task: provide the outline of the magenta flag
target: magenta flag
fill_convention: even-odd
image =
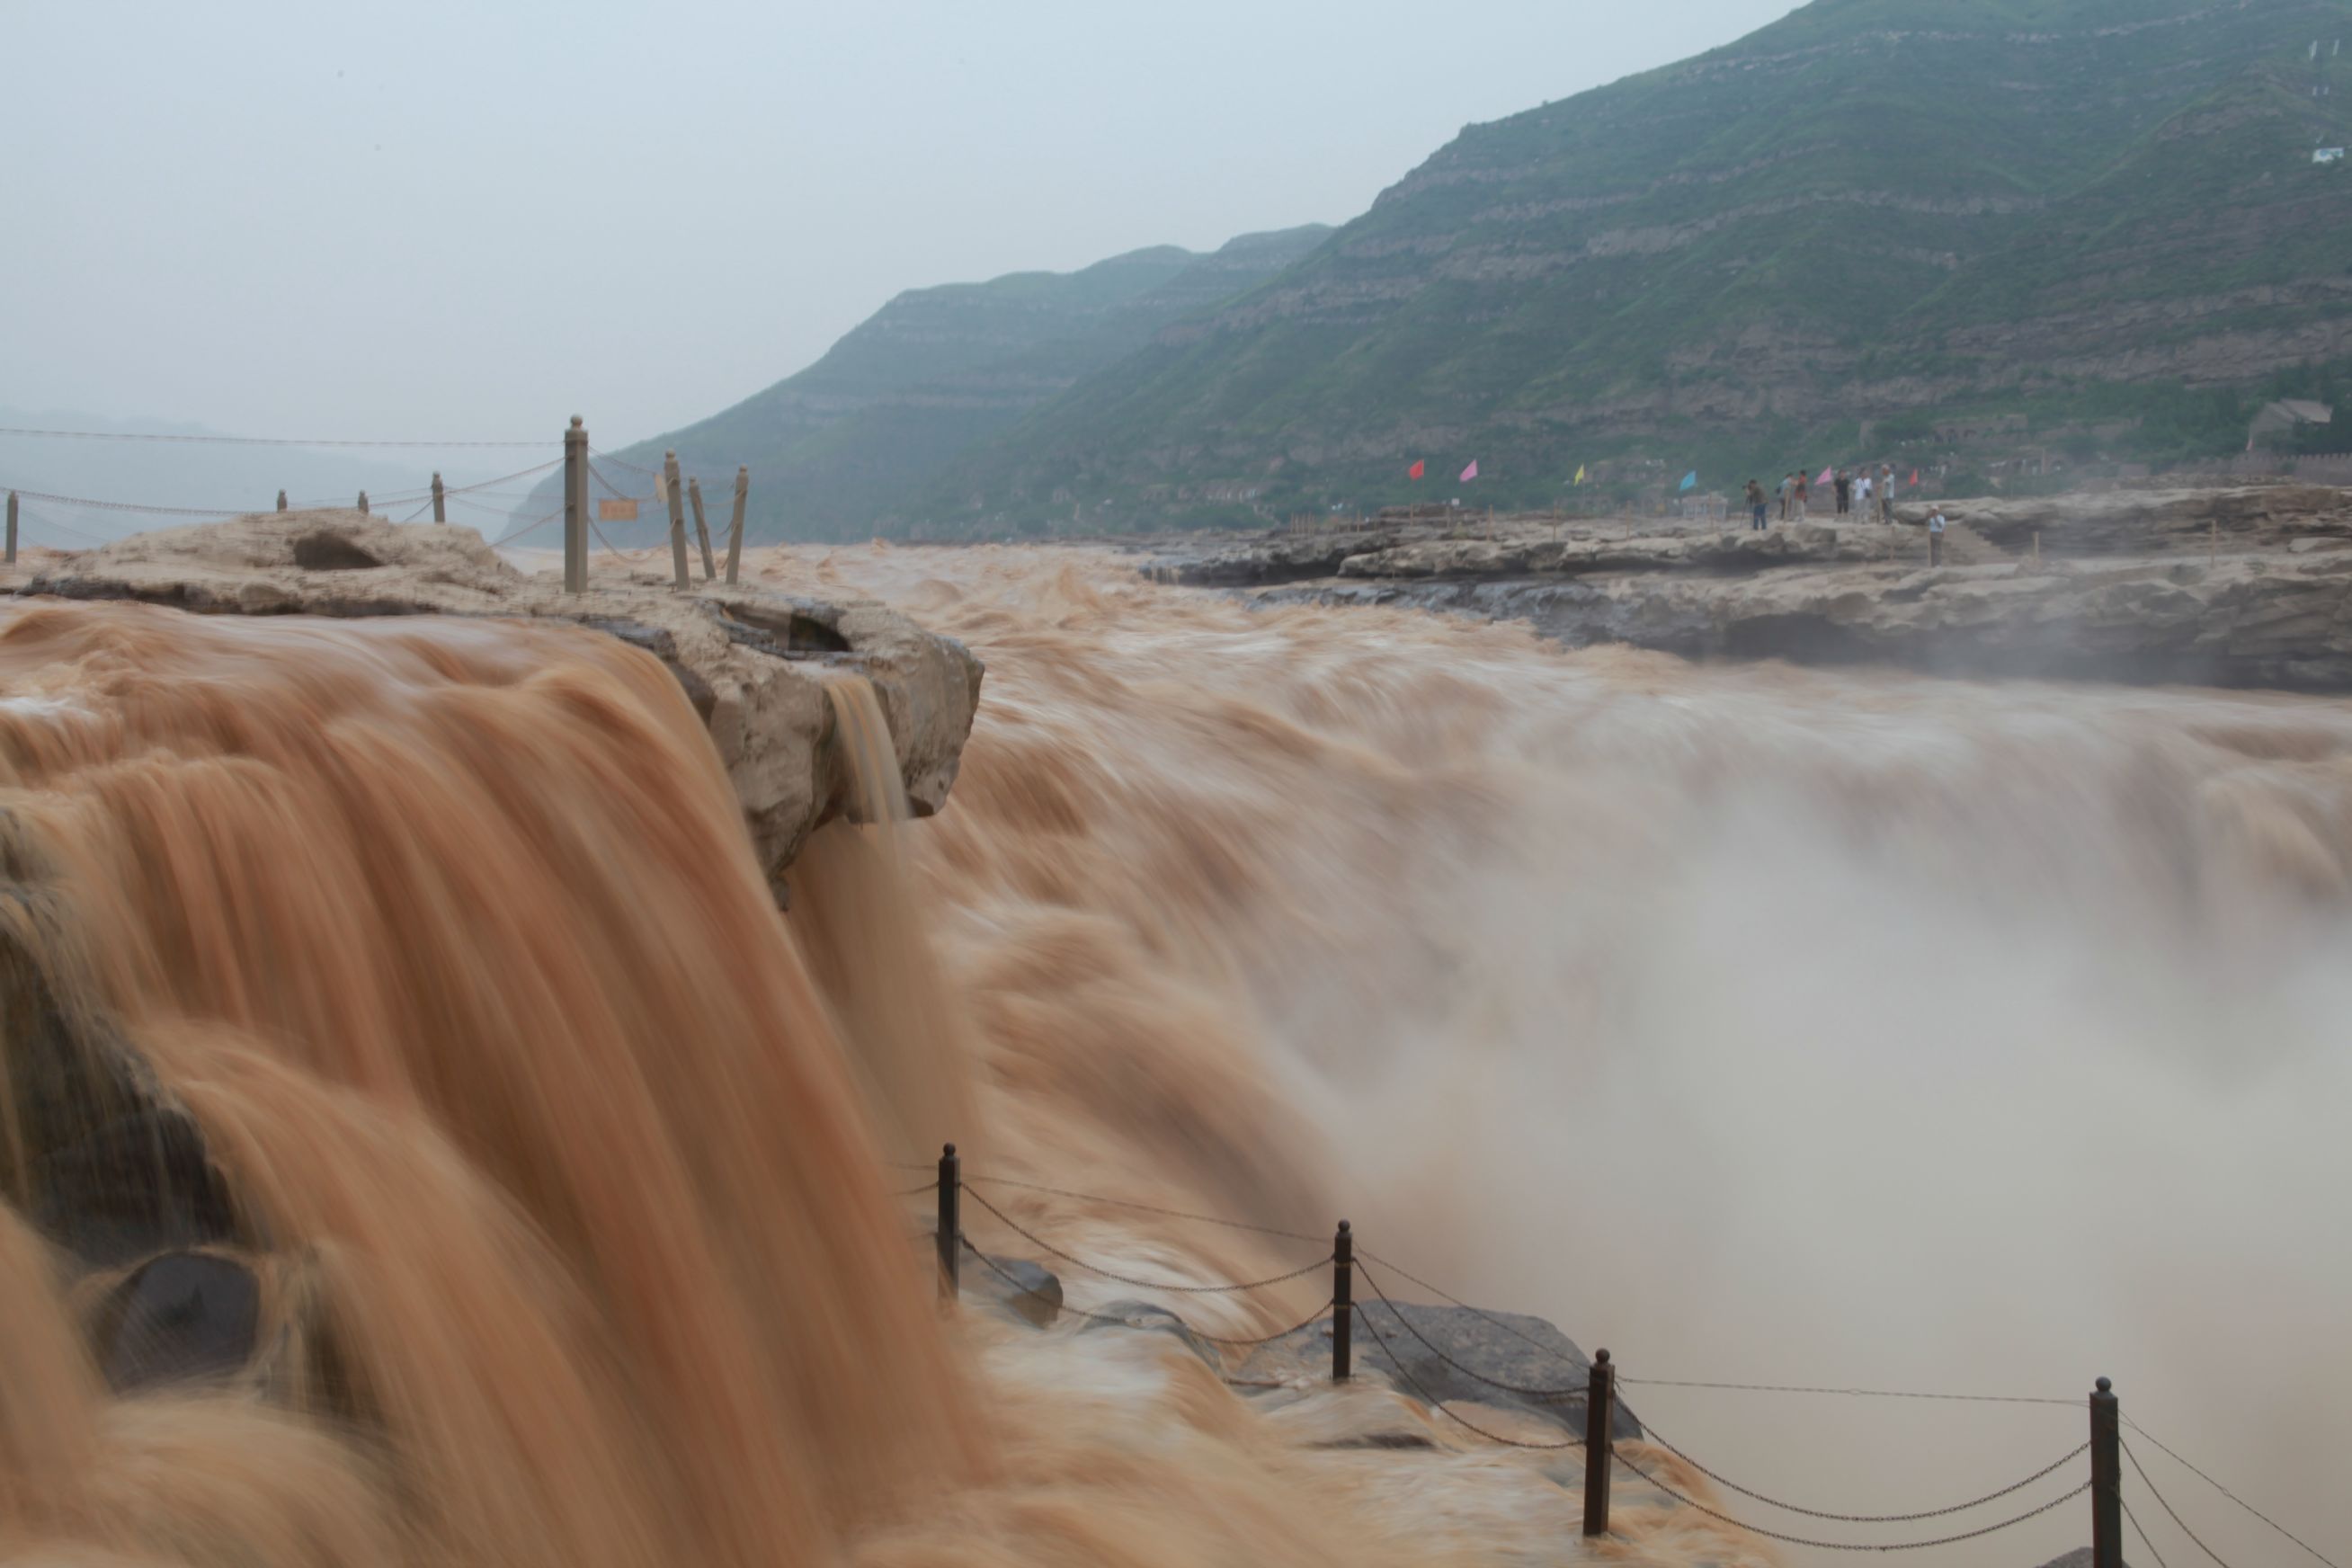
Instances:
[[[1460,479],[1462,482],[1467,482],[1475,479],[1478,477],[1479,469],[1477,461],[1474,458],[1461,474]]]
[[[1833,468],[1824,468],[1820,478],[1814,481],[1816,487],[1826,487],[1832,484],[1834,475]]]

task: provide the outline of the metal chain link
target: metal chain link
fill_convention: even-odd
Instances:
[[[1647,1442],[1672,1454],[1701,1474],[1737,1493],[1784,1511],[1832,1521],[1860,1523],[1914,1522],[1963,1512],[2014,1493],[2051,1475],[2088,1451],[2090,1445],[2087,1440],[2051,1464],[2019,1481],[1981,1497],[1944,1508],[1910,1513],[1873,1515],[1839,1513],[1790,1504],[1737,1483],[1715,1471],[1662,1436],[1646,1419],[1643,1423]]]
[[[976,1192],[970,1193],[976,1202],[1009,1228],[1053,1256],[1086,1271],[1137,1288],[1190,1294],[1222,1294],[1255,1290],[1286,1283],[1318,1270],[1335,1261],[1330,1255],[1280,1276],[1246,1283],[1196,1285],[1132,1278],[1100,1268],[1057,1247],[1020,1226]]]
[[[1515,1448],[1541,1451],[1557,1451],[1585,1447],[1583,1440],[1572,1437],[1559,1443],[1538,1443],[1507,1437],[1487,1430],[1460,1415],[1422,1386],[1409,1373],[1381,1334],[1376,1325],[1368,1315],[1361,1319],[1363,1325],[1386,1354],[1396,1374],[1431,1410],[1489,1441]]]
[[[2126,1517],[2142,1543],[2157,1564],[2157,1568],[2167,1568],[2166,1563],[2130,1509],[2127,1501],[2119,1498],[2118,1501]]]
[[[964,1178],[967,1184],[975,1181],[1156,1215],[1318,1245],[1325,1238],[1283,1229],[1084,1193],[1004,1177],[969,1174]]]
[[[1682,1505],[1748,1533],[1790,1544],[1832,1551],[1887,1552],[1929,1549],[1982,1538],[2036,1518],[2087,1493],[2092,1489],[2089,1480],[2064,1495],[2010,1519],[1969,1531],[1921,1542],[1882,1543],[1837,1542],[1803,1538],[1746,1522],[1703,1504],[1662,1481],[1625,1456],[1612,1444],[1612,1458],[1637,1477]]]
[[[2237,1495],[2197,1466],[2166,1445],[2128,1415],[2124,1415],[2124,1424],[2234,1503],[2329,1568],[2338,1568],[2336,1563]]]
[[[1365,1282],[1372,1289],[1375,1298],[1389,1309],[1402,1326],[1443,1363],[1462,1374],[1496,1389],[1527,1397],[1547,1399],[1589,1396],[1589,1385],[1557,1388],[1528,1387],[1507,1383],[1485,1375],[1455,1361],[1422,1333],[1366,1270]],[[1557,1357],[1559,1352],[1528,1339],[1528,1342]],[[1357,1266],[1362,1269],[1361,1254]]]
[[[961,1245],[1006,1284],[1019,1293],[1079,1317],[1114,1326],[1135,1328],[1129,1319],[1087,1310],[1055,1300],[1031,1287],[1023,1286],[966,1237],[958,1237]],[[1286,1330],[1255,1339],[1235,1339],[1208,1334],[1171,1312],[1180,1326],[1189,1334],[1209,1343],[1233,1349],[1255,1349],[1285,1339],[1319,1322],[1334,1303],[1328,1300],[1305,1321]]]
[[[2011,1396],[1879,1390],[1859,1388],[1803,1385],[1780,1385],[1647,1378],[1621,1377],[1620,1382],[1649,1386],[1897,1399],[2073,1406],[2079,1405],[2081,1400],[2038,1396]]]
[[[2119,1441],[2119,1445],[2150,1494],[2185,1535],[2220,1568],[2229,1568],[2228,1564],[2189,1527],[2160,1492],[2155,1488],[2129,1445]]]

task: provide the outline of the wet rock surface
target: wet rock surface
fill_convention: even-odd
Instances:
[[[205,614],[491,616],[567,620],[633,643],[667,664],[710,729],[773,884],[814,828],[847,808],[850,794],[845,761],[829,742],[833,720],[822,683],[829,672],[865,674],[877,691],[914,812],[929,816],[945,804],[977,706],[982,667],[959,641],[928,633],[880,604],[824,602],[759,588],[705,584],[678,595],[658,578],[596,579],[586,594],[566,595],[553,574],[528,575],[509,565],[470,529],[394,524],[351,510],[263,513],[215,524],[149,533],[46,564],[21,584],[20,593],[71,599],[130,599]]]
[[[1570,647],[1619,643],[1691,658],[1780,658],[1811,664],[1876,663],[1962,677],[2053,677],[2331,692],[2352,690],[2352,492],[2303,485],[2189,492],[2127,492],[2031,500],[1950,502],[1943,564],[1929,565],[1924,507],[1905,502],[1895,524],[1799,524],[1768,532],[1639,525],[1500,525],[1490,537],[1401,537],[1347,556],[1331,576],[1259,588],[1259,602],[1404,606],[1525,624]],[[1230,550],[1217,570],[1228,578],[1239,568]]]
[[[1573,1342],[1546,1320],[1519,1314],[1374,1300],[1357,1304],[1351,1340],[1354,1366],[1386,1376],[1399,1391],[1416,1398],[1518,1411],[1581,1438],[1585,1430],[1590,1360]],[[1242,1380],[1329,1372],[1333,1326],[1328,1318],[1255,1352],[1235,1375]],[[1643,1430],[1621,1396],[1612,1412],[1612,1433],[1616,1439],[1641,1440]]]

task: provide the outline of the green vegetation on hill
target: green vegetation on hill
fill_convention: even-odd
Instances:
[[[1170,246],[1132,252],[1069,275],[1034,273],[905,292],[848,334],[814,365],[702,422],[615,452],[622,464],[657,469],[666,448],[677,451],[683,472],[702,478],[707,503],[722,508],[739,463],[751,466],[753,481],[747,531],[756,538],[853,538],[907,529],[909,507],[961,454],[1148,342],[1161,329],[1224,303],[1309,251],[1328,230],[1312,226],[1239,238],[1205,257]],[[654,539],[667,528],[648,506],[636,525],[602,524],[616,544]],[[616,488],[635,489],[648,482],[618,464],[598,466]],[[560,488],[548,480],[527,516],[559,505]]]
[[[1738,44],[1464,133],[1295,265],[1183,331],[1165,331],[962,458],[930,489],[919,521],[940,532],[987,532],[1155,520],[1207,508],[1240,516],[1446,496],[1454,469],[1475,457],[1484,475],[1468,500],[1517,505],[1556,500],[1580,462],[1701,469],[1707,488],[1861,453],[1862,430],[2025,416],[2035,431],[2103,420],[2128,455],[2173,458],[2230,449],[2262,390],[2288,367],[2352,362],[2352,165],[2315,166],[2310,151],[2352,132],[2352,93],[2334,41],[2352,33],[2351,0],[1819,0]],[[1415,491],[1403,469],[1420,457],[1433,477]]]

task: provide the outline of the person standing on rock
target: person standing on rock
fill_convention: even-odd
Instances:
[[[1807,520],[1810,481],[1805,474],[1801,471],[1795,476],[1793,494],[1795,521],[1801,522]]]
[[[1851,512],[1853,482],[1852,476],[1842,468],[1835,470],[1834,481],[1834,513],[1842,518]]]
[[[1860,473],[1856,484],[1859,512],[1865,517],[1872,515],[1873,479],[1866,465]]]
[[[1769,507],[1766,494],[1758,479],[1752,478],[1746,485],[1746,499],[1751,510],[1751,531],[1769,531]]]
[[[1882,464],[1878,482],[1880,518],[1881,522],[1890,526],[1894,523],[1893,510],[1895,484],[1894,471],[1890,464]]]
[[[1927,525],[1931,568],[1942,565],[1946,520],[1940,506],[1933,507]]]

